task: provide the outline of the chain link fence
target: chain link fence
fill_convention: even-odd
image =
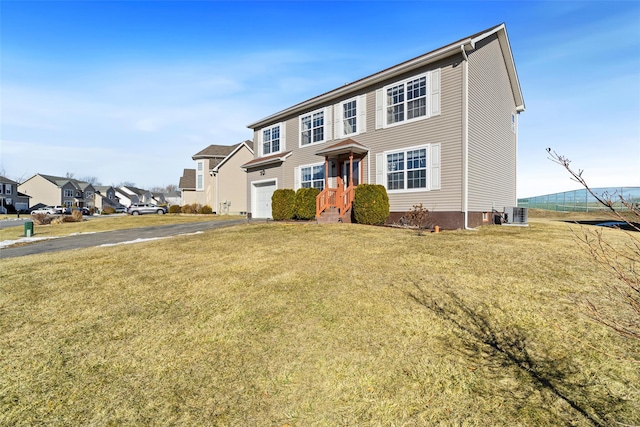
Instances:
[[[522,207],[557,211],[576,212],[586,212],[604,210],[605,208],[585,189],[557,193],[518,199],[518,207]],[[620,202],[620,195],[628,202],[633,203],[637,206],[640,206],[640,187],[604,187],[591,189],[593,192],[603,199],[611,199],[614,203],[615,208],[621,210],[626,210],[625,206]]]

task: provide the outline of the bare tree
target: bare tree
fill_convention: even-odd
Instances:
[[[569,159],[548,148],[549,159],[565,168],[574,180],[584,187],[601,205],[605,207],[612,217],[624,224],[629,231],[624,231],[627,239],[624,245],[613,244],[604,237],[602,230],[581,229],[581,234],[577,235],[579,241],[596,262],[611,275],[613,280],[603,285],[607,301],[599,302],[586,300],[586,311],[589,316],[600,323],[605,325],[623,336],[640,341],[640,235],[640,205],[632,200],[619,193],[609,194],[596,194],[589,186],[582,176],[583,170],[574,171],[571,167]],[[614,202],[620,202],[623,208],[616,208]]]
[[[66,172],[66,173],[65,177],[68,178],[74,178],[75,174],[75,173],[70,172]]]
[[[94,176],[86,176],[79,179],[81,181],[86,182],[93,185],[102,185],[98,178]]]

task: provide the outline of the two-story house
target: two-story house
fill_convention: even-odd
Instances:
[[[29,196],[23,194],[18,191],[18,183],[3,176],[0,176],[0,213],[10,213],[27,211],[29,208]]]
[[[394,222],[420,203],[427,208],[438,225],[444,228],[463,228],[476,226],[490,221],[492,211],[516,205],[516,164],[518,133],[518,115],[525,107],[505,25],[501,24],[292,106],[248,125],[254,132],[255,158],[243,165],[248,175],[247,194],[250,215],[254,218],[271,218],[271,196],[277,188],[315,187],[322,191],[317,200],[317,217],[327,209],[338,209],[343,221],[349,221],[354,188],[361,183],[376,183],[384,186],[389,196],[391,212],[388,222]]]
[[[182,195],[183,205],[196,203],[202,205],[209,205],[216,214],[246,214],[247,210],[246,190],[247,176],[241,166],[254,158],[253,141],[244,141],[231,146],[211,145],[192,156],[192,159],[195,163],[195,169],[185,169],[179,185]]]
[[[78,208],[85,207],[90,209],[95,207],[94,199],[95,189],[92,184],[71,178],[40,174],[36,174],[19,185],[18,190],[26,195],[30,196],[32,205],[40,204],[52,206],[60,205],[69,208]]]
[[[112,186],[95,186],[95,199],[94,197],[95,207],[102,211],[106,206],[115,209],[125,207],[120,204],[119,198],[117,197],[115,188]]]

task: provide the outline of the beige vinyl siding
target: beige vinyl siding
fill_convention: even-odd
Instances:
[[[248,148],[242,146],[237,152],[222,165],[216,178],[219,180],[218,185],[219,185],[218,206],[212,206],[215,211],[221,213],[238,214],[242,212],[247,212],[247,199],[244,193],[247,176],[241,166],[254,158]],[[227,211],[224,210],[224,203],[226,200],[230,203]]]
[[[31,197],[29,205],[34,206],[40,203],[51,206],[61,205],[63,193],[61,189],[57,185],[38,175],[34,175],[34,176],[18,186],[18,191]]]
[[[461,128],[462,112],[461,69],[459,56],[447,61],[434,64],[428,68],[422,69],[384,83],[380,87],[393,82],[437,67],[441,67],[441,92],[440,115],[438,115],[411,123],[371,131],[353,138],[371,149],[371,182],[375,184],[376,168],[375,154],[387,151],[425,144],[441,144],[441,189],[432,191],[399,193],[389,193],[391,212],[409,211],[416,204],[422,203],[425,208],[434,211],[461,211],[462,172],[461,163]],[[367,129],[375,129],[375,89],[367,97],[367,106],[368,118]]]
[[[493,35],[478,43],[475,50],[469,56],[469,211],[489,211],[494,207],[499,210],[506,206],[516,206],[516,166],[517,158],[516,135],[511,128],[511,116],[515,111],[515,104],[506,68],[497,37]]]
[[[435,211],[461,211],[462,168],[461,163],[461,123],[462,119],[461,56],[457,55],[448,59],[383,82],[364,91],[351,93],[341,98],[332,100],[326,106],[334,106],[342,101],[366,93],[366,131],[350,138],[370,149],[369,155],[364,155],[361,164],[363,183],[376,183],[376,154],[407,147],[430,144],[441,144],[440,183],[440,190],[389,194],[392,212],[408,211],[415,205],[421,203],[428,209]],[[426,72],[440,67],[440,114],[410,123],[397,125],[383,129],[376,129],[375,123],[376,105],[376,90],[389,84]],[[265,175],[261,176],[255,171],[249,171],[247,197],[251,197],[251,181],[260,181],[273,177],[278,177],[278,188],[295,188],[295,170],[298,166],[323,162],[325,157],[314,154],[343,140],[334,138],[322,143],[299,147],[299,115],[289,117],[284,121],[286,128],[286,146],[284,150],[293,152],[280,167],[265,169]],[[260,142],[260,129],[255,129],[254,134],[254,142],[257,146]],[[339,113],[334,109],[332,116],[335,121]]]

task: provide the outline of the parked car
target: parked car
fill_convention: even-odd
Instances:
[[[50,206],[44,206],[46,207],[41,207],[33,210],[31,211],[31,215],[42,214],[46,214],[51,215],[56,213],[54,207]]]
[[[82,212],[82,215],[91,215],[91,213],[89,209],[85,207],[81,208],[77,208],[77,210]]]
[[[132,215],[151,214],[156,213],[161,215],[167,213],[167,206],[159,206],[146,203],[141,204],[134,204],[130,205],[127,209],[127,213]]]
[[[127,208],[124,206],[119,206],[115,208],[115,212],[118,213],[125,213],[127,212]]]
[[[61,206],[57,205],[59,206],[51,206],[53,209],[54,213],[61,214],[67,214],[67,215],[71,213],[71,209],[65,206]]]

